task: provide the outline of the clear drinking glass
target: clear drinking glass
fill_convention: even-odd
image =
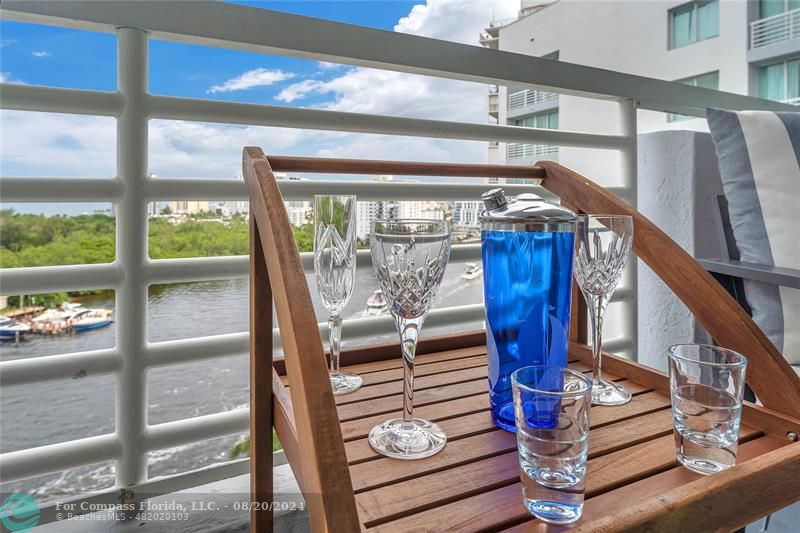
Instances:
[[[317,285],[323,304],[330,313],[329,323],[330,345],[330,380],[334,394],[343,394],[357,390],[362,384],[363,380],[359,375],[340,371],[341,313],[351,298],[354,286],[356,271],[356,196],[341,196],[315,195],[314,200],[314,268]]]
[[[592,383],[591,379],[580,373],[557,366],[527,366],[512,372],[511,378],[524,504],[532,515],[544,521],[556,524],[566,524],[578,520],[582,514],[584,499]]]
[[[602,405],[621,405],[630,401],[631,393],[620,385],[602,379],[602,340],[603,318],[608,304],[619,282],[628,259],[633,241],[633,219],[626,215],[579,215],[576,233],[576,249],[574,265],[574,277],[583,294],[589,309],[592,332],[593,374],[592,403]]]
[[[668,348],[668,360],[676,452],[678,461],[691,470],[703,474],[717,473],[733,466],[736,460],[747,360],[744,356],[732,350],[704,344],[679,344]]]
[[[414,367],[415,351],[419,333],[442,279],[449,258],[451,237],[449,222],[441,220],[399,219],[395,220],[380,220],[373,223],[370,241],[372,261],[378,282],[387,300],[390,312],[395,321],[400,338],[404,369],[403,416],[383,422],[372,429],[369,435],[370,445],[381,454],[400,459],[419,459],[433,455],[442,450],[446,443],[446,436],[442,429],[433,422],[413,417]]]

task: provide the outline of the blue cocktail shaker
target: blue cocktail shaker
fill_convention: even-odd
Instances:
[[[545,200],[534,194],[524,194],[508,199],[502,189],[494,189],[481,195],[486,209],[480,215],[481,227],[490,405],[492,417],[496,425],[509,431],[515,432],[514,411],[510,375],[516,369],[531,365],[553,365],[566,367],[571,303],[574,244],[577,217],[571,210]],[[544,387],[561,385],[542,383]]]

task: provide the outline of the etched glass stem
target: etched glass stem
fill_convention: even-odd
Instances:
[[[416,347],[420,329],[421,329],[423,320],[422,318],[410,319],[404,319],[395,315],[395,319],[400,338],[403,361],[404,376],[403,385],[403,419],[404,425],[408,425],[409,429],[413,429],[412,419],[413,415],[414,373],[414,363]]]
[[[592,345],[593,367],[593,382],[599,385],[602,381],[602,338],[603,320],[606,304],[602,295],[595,295],[587,298],[589,303],[592,329]]]
[[[339,372],[340,368],[341,333],[342,321],[341,316],[338,314],[334,314],[329,317],[330,358],[330,372],[335,373]]]

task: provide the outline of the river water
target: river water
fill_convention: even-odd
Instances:
[[[0,449],[2,453],[114,432],[115,381],[113,376],[89,376],[68,381],[0,388]],[[235,356],[154,369],[148,372],[148,423],[153,424],[236,409],[248,405],[248,365],[246,356]],[[248,327],[248,283],[246,279],[168,285],[151,287],[148,310],[148,337],[153,342],[246,331]],[[42,501],[109,488],[114,484],[113,461],[73,469],[63,472],[0,485],[0,493],[21,490],[33,493]],[[62,336],[30,336],[17,346],[7,342],[0,346],[0,357],[3,361],[114,347],[116,323],[103,329]],[[178,473],[226,461],[231,448],[243,435],[231,436],[149,453],[149,477],[154,477]],[[442,307],[482,302],[482,279],[461,280],[464,264],[454,263],[448,266],[435,306]],[[371,269],[359,269],[354,294],[343,316],[349,318],[362,316],[366,300],[377,286]],[[454,331],[480,328],[481,322],[452,327],[423,329],[422,338]],[[113,293],[82,299],[86,307],[114,307]],[[318,298],[313,277],[308,275],[312,297],[319,321],[327,321],[327,315]],[[394,336],[362,340],[357,343],[393,340]],[[356,344],[348,341],[346,325],[342,334],[345,347]]]

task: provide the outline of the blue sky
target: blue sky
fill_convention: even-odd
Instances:
[[[21,80],[29,84],[110,91],[116,88],[116,40],[111,34],[71,30],[55,27],[0,20],[0,36],[3,45],[0,51],[0,69],[12,80]],[[311,75],[317,70],[315,62],[285,57],[250,54],[221,49],[200,47],[160,41],[150,41],[151,67],[150,90],[154,93],[260,102],[270,102],[279,89],[274,86],[241,94],[207,94],[206,89],[215,83],[222,82],[244,71],[268,65],[270,68]],[[403,1],[282,1],[278,2],[236,2],[244,5],[383,29],[392,30],[399,19],[409,13],[415,2]]]
[[[382,114],[485,123],[485,86],[376,70],[325,64],[315,61],[150,40],[150,91],[157,94]],[[241,145],[260,144],[270,153],[304,155],[456,161],[483,161],[486,152],[484,143],[212,124],[154,120],[150,122],[150,171],[164,177],[233,177],[238,168]],[[7,176],[109,177],[115,173],[114,120],[109,118],[0,111],[0,173]],[[116,38],[112,35],[0,20],[0,71],[5,82],[108,91],[116,88]],[[479,31],[494,17],[503,18],[518,8],[518,0],[331,1],[239,2],[252,6],[383,29],[407,32],[476,45]],[[44,207],[29,204],[12,206],[18,210],[41,212],[81,212],[103,206],[70,205]],[[36,146],[39,154],[32,156],[31,147]]]

